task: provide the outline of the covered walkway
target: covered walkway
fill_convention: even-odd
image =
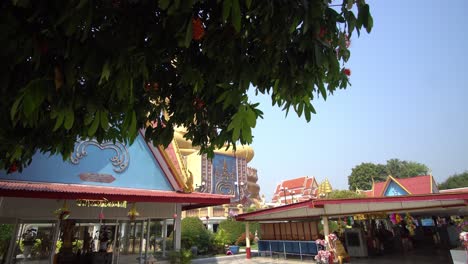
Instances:
[[[238,215],[235,220],[248,222],[255,221],[268,225],[274,224],[275,240],[291,240],[290,238],[285,238],[282,225],[292,226],[291,231],[286,229],[286,237],[290,234],[294,236],[295,230],[300,230],[301,223],[309,221],[321,221],[323,225],[323,234],[327,240],[330,232],[328,224],[328,220],[336,220],[342,217],[357,215],[386,215],[394,213],[407,213],[422,218],[432,219],[432,217],[463,216],[468,215],[468,193],[444,193],[440,194],[433,194],[404,196],[340,199],[324,199],[307,201]],[[452,263],[448,248],[436,243],[421,243],[412,251],[395,250],[393,254],[385,253],[385,256],[365,257],[359,258],[351,253],[351,263]],[[368,256],[366,245],[366,236],[358,241],[359,247],[365,249],[365,253],[358,253],[362,256]],[[311,240],[298,237],[292,240],[304,241]],[[438,232],[436,225],[430,232]],[[427,239],[433,239],[431,234]],[[393,239],[398,241],[398,236]],[[279,263],[289,263],[287,262],[275,262]],[[290,255],[286,254],[289,260]],[[277,235],[279,229],[280,236]],[[281,227],[277,229],[276,225]],[[295,258],[293,253],[291,257]],[[430,233],[436,235],[438,233]]]

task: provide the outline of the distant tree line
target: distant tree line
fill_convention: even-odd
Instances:
[[[464,171],[466,172],[455,174],[449,177],[443,182],[439,184],[438,185],[439,190],[457,188],[468,187],[468,171]]]

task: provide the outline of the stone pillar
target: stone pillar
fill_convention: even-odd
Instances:
[[[328,218],[327,216],[322,216],[323,228],[325,239],[329,245],[330,242],[328,238],[329,233],[329,229]]]
[[[174,230],[175,234],[174,238],[175,242],[174,249],[176,251],[180,251],[181,247],[181,204],[176,204],[176,216],[174,226],[175,226]]]
[[[162,256],[165,257],[166,255],[166,246],[167,230],[167,220],[164,220],[163,222],[162,231],[162,235],[161,233],[163,243],[162,246]]]

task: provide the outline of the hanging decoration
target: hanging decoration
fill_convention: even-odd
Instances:
[[[71,213],[72,212],[68,209],[67,202],[68,201],[64,200],[63,206],[60,208],[54,211],[54,213],[57,217],[60,220],[64,220],[68,219]]]
[[[413,217],[408,213],[407,212],[405,216],[406,228],[408,229],[410,236],[414,236],[415,234],[415,230],[416,226],[415,226]]]
[[[395,224],[395,225],[400,223],[402,219],[402,218],[399,214],[395,213],[394,213],[390,215],[390,219],[393,224]]]
[[[367,216],[364,214],[357,214],[353,216],[353,219],[361,221],[367,220]]]
[[[138,211],[136,209],[136,203],[133,203],[133,204],[130,210],[127,215],[130,219],[132,221],[133,221],[140,215]]]

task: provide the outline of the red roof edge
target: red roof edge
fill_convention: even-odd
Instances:
[[[335,199],[329,199],[317,200],[311,201],[317,206],[322,206],[326,204],[336,204],[353,203],[376,202],[394,202],[415,201],[430,200],[432,197],[432,200],[450,200],[459,199],[468,200],[468,193],[438,193],[436,194],[409,195],[401,196],[374,197],[362,198],[357,198]]]
[[[71,184],[47,183],[16,182],[8,181],[0,181],[0,196],[9,197],[32,198],[55,199],[94,199],[99,200],[104,198],[110,201],[145,202],[177,203],[188,204],[184,206],[200,207],[226,204],[230,203],[230,196],[225,195],[202,193],[195,192],[191,193],[183,193],[172,191],[165,191],[141,189],[120,188]]]

